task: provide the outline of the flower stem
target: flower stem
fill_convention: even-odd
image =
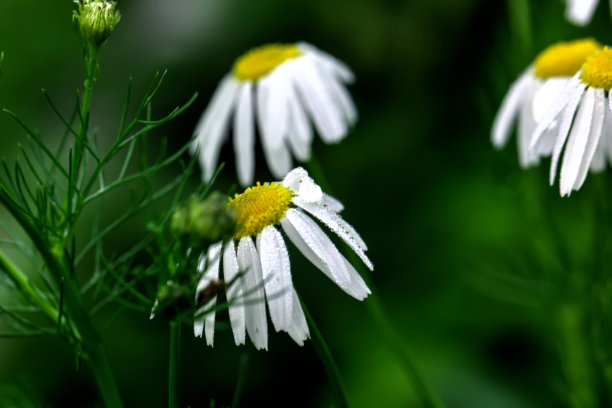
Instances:
[[[350,407],[340,372],[326,343],[314,320],[308,310],[304,302],[301,302],[302,307],[313,335],[312,339],[313,345],[320,359],[324,366],[331,384],[337,404],[339,408],[346,408]]]
[[[180,405],[180,401],[178,389],[179,377],[179,370],[181,339],[181,323],[177,321],[170,321],[170,341],[169,364],[169,381],[168,385],[169,397],[169,408],[178,408]]]

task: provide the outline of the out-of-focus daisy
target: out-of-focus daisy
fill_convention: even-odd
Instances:
[[[533,135],[532,145],[536,145],[541,137],[552,128],[558,128],[552,156],[550,172],[550,184],[554,182],[561,153],[564,148],[559,181],[561,195],[565,196],[580,188],[586,179],[588,170],[597,171],[603,170],[607,160],[612,159],[612,100],[609,96],[609,92],[612,87],[612,51],[606,47],[587,58],[581,70],[569,80],[560,95],[544,114]]]
[[[357,114],[354,104],[344,84],[354,81],[353,73],[339,60],[307,43],[292,44],[269,44],[249,51],[235,62],[232,72],[225,76],[218,87],[195,130],[196,137],[192,152],[197,148],[205,182],[211,178],[216,168],[219,152],[225,139],[230,121],[233,114],[233,140],[239,182],[245,186],[253,183],[255,163],[255,128],[257,124],[265,157],[271,172],[277,178],[283,178],[292,168],[292,153],[299,161],[306,161],[310,158],[312,138],[311,121],[325,143],[337,143],[346,136],[349,126],[355,123]]]
[[[596,8],[599,0],[567,0],[566,16],[568,20],[577,25],[584,26],[590,22]]]
[[[229,315],[236,345],[245,343],[245,329],[257,349],[267,349],[268,339],[266,309],[267,304],[272,323],[276,331],[286,331],[300,346],[310,335],[303,311],[293,286],[288,253],[281,230],[306,258],[347,293],[358,300],[362,300],[370,294],[370,290],[355,269],[339,251],[324,231],[320,228],[315,219],[326,225],[345,242],[372,271],[373,265],[366,255],[366,245],[355,229],[340,217],[337,212],[342,208],[339,202],[323,193],[321,189],[302,168],[296,168],[289,173],[281,183],[259,183],[231,199],[230,204],[238,214],[239,230],[230,241],[217,243],[211,246],[199,269],[204,271],[198,286],[198,293],[219,279],[219,271],[222,264],[224,281],[228,283],[226,293],[229,304]],[[208,345],[213,345],[215,313],[211,312],[195,321],[194,330],[196,336],[202,336],[203,331]],[[211,309],[216,303],[216,295],[201,310]]]
[[[494,121],[492,132],[492,140],[494,145],[499,148],[503,147],[509,139],[515,120],[517,121],[517,137],[520,166],[528,167],[539,163],[540,158],[551,154],[555,137],[554,132],[548,132],[534,147],[531,138],[537,124],[546,110],[560,94],[564,87],[579,70],[589,55],[602,47],[593,39],[582,39],[568,42],[561,42],[550,46],[540,53],[535,60],[511,86],[503,101]]]

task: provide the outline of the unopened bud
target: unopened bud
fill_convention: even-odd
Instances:
[[[73,11],[73,19],[77,19],[81,35],[85,40],[94,44],[99,45],[109,37],[120,20],[121,16],[118,10],[116,10],[116,2],[103,0],[81,0],[83,1],[74,0],[78,5],[78,10]]]
[[[173,215],[171,223],[171,227],[174,233],[178,236],[187,236],[193,240],[214,242],[231,238],[234,234],[236,230],[236,215],[234,210],[228,204],[227,197],[217,192],[213,192],[203,202],[194,197],[184,205],[178,208]]]

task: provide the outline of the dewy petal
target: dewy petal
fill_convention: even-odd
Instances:
[[[280,233],[274,226],[270,225],[265,228],[257,237],[257,247],[261,264],[266,296],[271,319],[276,331],[286,330],[290,327],[293,307],[293,299],[292,295],[293,287],[290,268],[289,257],[283,238]]]
[[[297,167],[287,174],[282,183],[284,187],[288,188],[294,193],[296,197],[300,197],[301,200],[308,202],[321,202],[323,198],[323,193],[321,189],[302,167]]]
[[[598,0],[567,0],[568,3],[566,11],[566,15],[567,19],[577,25],[583,26],[589,23],[596,8]]]
[[[197,294],[206,288],[213,280],[217,280],[219,277],[220,251],[221,251],[222,243],[216,243],[209,246],[206,261],[207,267],[197,286],[196,293],[196,300],[197,298]],[[213,346],[214,342],[215,311],[211,311],[202,318],[197,319],[194,323],[194,334],[200,338],[202,334],[202,327],[204,324],[204,329],[207,345]],[[211,310],[215,307],[217,296],[214,296],[207,304],[198,309],[197,313],[207,310]],[[198,268],[199,269],[203,266],[202,259]]]
[[[595,102],[594,90],[588,87],[579,106],[565,149],[560,176],[560,192],[562,196],[570,194],[577,179],[582,162],[591,127]]]
[[[314,264],[331,278],[337,285],[346,290],[350,284],[350,275],[343,261],[343,257],[329,238],[311,218],[304,214],[301,210],[293,209],[289,209],[281,222],[283,229],[291,240],[302,253]]]
[[[364,252],[364,247],[360,244],[364,242],[358,235],[354,235],[356,232],[352,226],[342,219],[339,215],[318,203],[314,203],[304,202],[297,197],[293,201],[297,206],[305,210],[329,227],[335,233],[346,243],[350,246],[353,251],[357,254],[370,270],[373,270],[373,265],[372,263]],[[349,228],[345,228],[348,224]]]
[[[208,108],[202,117],[196,128],[196,139],[194,143],[194,149],[199,149],[199,161],[204,171],[203,176],[206,181],[210,180],[215,171],[222,142],[226,132],[228,123],[234,106],[234,102],[241,86],[241,83],[227,75],[222,81],[217,90]]]
[[[559,159],[562,150],[568,137],[572,122],[583,93],[585,88],[581,87],[575,90],[569,97],[568,105],[563,110],[557,136],[552,155],[550,171],[550,185],[553,185],[556,176]]]
[[[580,75],[581,71],[580,71],[570,79],[562,93],[552,106],[542,115],[542,120],[538,123],[531,139],[531,148],[534,148],[538,144],[541,137],[548,129],[554,126],[556,118],[575,95],[580,94],[583,92],[586,86],[580,79]]]
[[[581,187],[585,180],[595,152],[599,144],[603,128],[606,107],[605,92],[603,89],[596,88],[594,91],[594,106],[590,131],[588,135],[588,139],[585,150],[580,169],[575,183],[572,189],[577,190]]]
[[[530,85],[533,80],[533,67],[528,67],[526,71],[514,81],[503,100],[500,108],[494,120],[492,132],[492,141],[495,147],[500,148],[504,146],[509,138],[514,120],[518,113],[519,108]]]
[[[303,99],[306,107],[312,116],[316,127],[323,140],[327,143],[334,143],[339,141],[347,134],[347,127],[338,108],[332,100],[328,90],[322,80],[314,62],[312,61],[312,57],[308,55],[304,55],[299,62],[294,64],[294,69],[293,82]]]
[[[254,244],[251,237],[247,236],[240,239],[238,247],[237,256],[238,263],[240,270],[243,274],[241,279],[244,292],[248,294],[244,299],[245,301],[246,329],[254,345],[258,349],[267,349],[268,338],[267,331],[267,323],[265,307],[265,297],[262,276],[260,261]]]
[[[224,277],[226,284],[226,297],[229,304],[229,316],[235,343],[236,345],[245,344],[245,308],[243,294],[242,279],[238,277],[239,269],[234,242],[231,240],[224,245],[223,262]]]
[[[296,343],[301,346],[305,343],[303,342],[310,337],[310,335],[306,319],[299,299],[295,290],[292,287],[292,305],[293,303],[292,312],[290,326],[288,327],[287,332]]]
[[[246,80],[240,92],[238,105],[236,114],[234,118],[234,149],[236,156],[236,161],[238,178],[241,185],[252,185],[255,167],[254,148],[254,126],[253,85],[251,81]]]
[[[323,195],[322,204],[326,205],[329,209],[333,211],[338,213],[343,211],[344,209],[344,205],[337,199],[330,195],[324,193]]]
[[[301,42],[297,45],[303,50],[314,56],[320,66],[346,83],[352,83],[354,80],[354,74],[347,65],[331,55],[319,49],[313,45],[305,42]]]

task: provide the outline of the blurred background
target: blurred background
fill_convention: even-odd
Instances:
[[[174,151],[188,141],[219,80],[231,69],[234,59],[252,47],[271,42],[308,41],[349,64],[358,79],[350,88],[361,118],[341,145],[325,145],[317,138],[313,150],[333,195],[346,204],[343,217],[356,227],[367,243],[376,270],[369,275],[373,296],[403,341],[402,346],[432,390],[449,407],[555,407],[568,405],[562,393],[566,381],[554,322],[560,297],[568,296],[563,280],[549,275],[590,271],[602,224],[600,202],[606,195],[606,174],[590,175],[584,187],[569,199],[559,199],[557,187],[548,186],[548,164],[526,171],[519,168],[514,142],[499,152],[490,144],[490,128],[496,111],[510,84],[544,47],[557,41],[592,36],[604,43],[611,42],[608,2],[602,2],[588,27],[576,28],[564,19],[564,3],[558,0],[525,1],[447,0],[412,1],[408,0],[291,0],[120,0],[122,20],[102,52],[100,81],[94,92],[91,123],[99,129],[100,139],[116,131],[129,76],[133,78],[135,97],[143,94],[156,71],[168,69],[168,75],[154,105],[154,116],[161,116],[199,92],[197,102],[184,114],[148,138],[152,150],[165,137]],[[0,84],[0,106],[15,112],[53,144],[60,138],[62,126],[40,92],[45,88],[63,112],[70,112],[85,75],[79,45],[70,23],[73,4],[70,0],[3,0],[0,4],[0,50],[6,53]],[[182,406],[230,406],[241,367],[246,381],[241,406],[326,407],[334,404],[326,373],[310,341],[300,348],[285,334],[271,333],[268,353],[250,346],[235,347],[229,330],[218,330],[214,349],[192,336],[188,328],[184,330],[181,391]],[[352,407],[418,407],[405,364],[387,340],[369,307],[345,294],[292,249],[292,271],[296,285],[337,360]],[[77,371],[71,348],[55,338],[0,339],[0,394],[35,401],[44,407],[100,406],[100,399],[86,364]],[[167,398],[168,330],[165,321],[126,311],[101,333],[127,406],[165,406]],[[109,254],[126,248],[144,232],[147,220],[138,216],[107,242]],[[7,115],[0,115],[0,146],[5,157],[10,158],[25,135]],[[215,188],[227,193],[236,181],[232,144],[226,144],[221,156],[227,164]],[[118,199],[103,208],[108,219],[124,211],[125,200]],[[265,181],[271,178],[258,149],[257,180]],[[189,188],[195,189],[199,181],[195,176]],[[228,321],[223,311],[216,319]]]

